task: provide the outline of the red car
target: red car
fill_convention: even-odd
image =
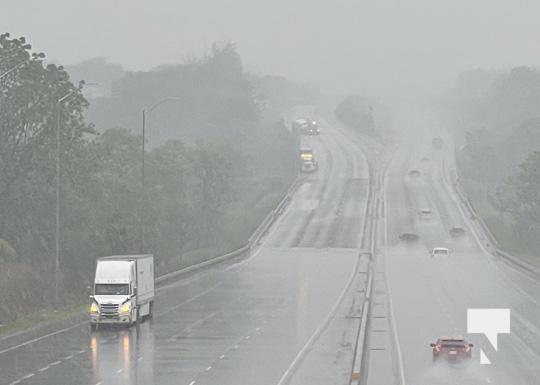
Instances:
[[[430,346],[433,347],[433,361],[436,361],[441,358],[452,359],[466,359],[471,358],[471,349],[474,345],[472,343],[468,343],[461,335],[456,337],[442,337],[438,339],[436,343],[431,343]]]

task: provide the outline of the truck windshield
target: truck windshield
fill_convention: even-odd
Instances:
[[[95,295],[128,295],[129,293],[129,285],[127,284],[96,284],[95,287]]]

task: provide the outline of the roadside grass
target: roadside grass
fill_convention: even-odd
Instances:
[[[538,252],[540,248],[540,241],[537,233],[528,233],[519,229],[515,221],[510,214],[502,212],[492,205],[487,198],[486,190],[482,185],[470,180],[461,180],[461,184],[467,195],[475,211],[482,219],[498,243],[501,249],[537,267],[540,267],[540,256]]]
[[[89,303],[81,303],[67,309],[57,310],[43,310],[37,313],[26,315],[19,318],[13,322],[0,327],[0,338],[18,333],[35,327],[39,325],[61,321],[80,314],[89,308]]]

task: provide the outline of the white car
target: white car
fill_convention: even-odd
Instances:
[[[438,247],[436,247],[430,250],[431,257],[447,257],[449,254],[450,253],[448,248]]]

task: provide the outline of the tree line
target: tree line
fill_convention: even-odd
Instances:
[[[121,77],[116,80],[109,95],[86,99],[63,66],[51,64],[43,65],[42,55],[33,54],[25,39],[3,34],[0,38],[0,187],[0,292],[0,323],[9,322],[23,314],[51,306],[55,268],[56,214],[56,134],[60,134],[59,190],[61,299],[67,303],[83,298],[84,289],[91,281],[96,256],[149,252],[156,256],[157,272],[162,273],[197,263],[241,246],[268,212],[274,207],[295,177],[295,150],[288,132],[278,121],[277,113],[296,101],[291,94],[308,101],[312,94],[279,78],[255,76],[244,73],[240,57],[232,43],[214,47],[211,53],[202,58],[186,60],[182,65],[160,67],[152,71],[131,73],[115,70]],[[150,134],[145,159],[145,182],[142,186],[142,142],[140,120],[142,110],[172,96],[177,98],[151,117],[155,135]]]
[[[517,67],[508,71],[489,71],[475,70],[464,72],[457,78],[454,90],[447,100],[447,111],[452,120],[457,138],[457,157],[462,180],[474,181],[476,195],[498,213],[500,223],[497,227],[491,219],[493,230],[501,234],[501,238],[512,237],[515,251],[534,256],[539,245],[537,234],[540,229],[540,197],[538,188],[540,184],[540,111],[540,73],[537,69],[529,67]]]

